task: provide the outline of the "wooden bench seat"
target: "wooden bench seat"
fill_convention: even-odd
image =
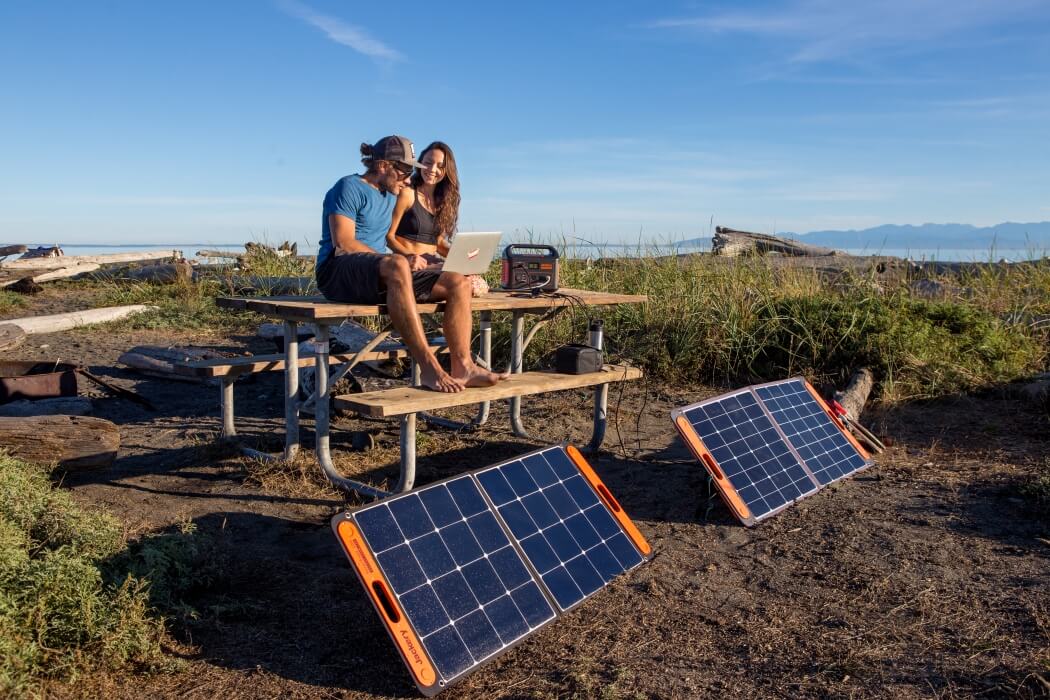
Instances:
[[[402,387],[378,391],[337,396],[334,401],[336,407],[375,417],[391,417],[520,396],[592,386],[618,381],[639,379],[643,373],[639,368],[617,365],[605,365],[602,371],[577,375],[543,371],[515,374],[491,387],[471,388],[455,393],[442,393],[419,387]]]
[[[286,365],[283,354],[273,354],[181,362],[174,365],[176,373],[184,375],[205,378],[225,377],[230,378],[262,372],[283,371]],[[377,349],[361,356],[360,362],[380,361],[408,357],[407,349],[402,345],[382,345]],[[341,364],[352,360],[357,353],[329,354],[329,364]],[[303,354],[298,359],[299,368],[314,366],[314,354]],[[440,350],[444,348],[444,338],[429,340],[430,347]]]
[[[175,369],[178,374],[207,378],[218,377],[233,377],[262,372],[283,371],[286,365],[283,354],[259,355],[249,357],[196,361],[176,364]],[[401,349],[380,352],[375,350],[362,356],[362,361],[385,360],[407,356],[407,350]],[[329,355],[329,364],[340,364],[351,360],[355,353]],[[298,367],[312,367],[316,358],[312,353],[298,357]]]

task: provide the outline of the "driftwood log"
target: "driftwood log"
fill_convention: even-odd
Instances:
[[[7,350],[18,346],[24,341],[26,334],[22,328],[16,325],[8,323],[2,323],[0,326],[0,350]]]
[[[874,376],[868,368],[861,368],[854,372],[849,382],[844,390],[840,392],[835,392],[834,397],[848,412],[853,419],[858,421],[874,385]]]
[[[795,240],[764,234],[741,231],[725,227],[718,226],[712,240],[712,253],[728,257],[773,252],[793,256],[829,256],[841,254],[834,249],[806,244]]]
[[[22,257],[18,260],[23,260],[47,258],[59,257],[64,255],[63,250],[57,245],[52,246],[39,246],[35,248],[24,251]]]
[[[147,305],[125,305],[127,306],[106,307],[81,311],[42,316],[9,319],[4,322],[18,326],[27,334],[58,332],[76,327],[117,320],[132,314],[141,312],[154,308]]]
[[[17,254],[24,254],[27,250],[27,246],[23,245],[5,245],[0,247],[0,257]]]
[[[154,282],[164,284],[179,282],[190,282],[193,278],[194,272],[193,267],[188,261],[180,260],[173,263],[162,263],[131,267],[124,267],[100,272],[96,277]]]
[[[208,250],[198,250],[195,257],[204,258],[235,259],[243,257],[243,253],[232,251]]]
[[[194,383],[215,383],[210,379],[176,373],[175,364],[184,362],[228,358],[237,356],[230,353],[225,353],[208,348],[192,347],[136,346],[120,355],[118,362],[145,374],[178,381]]]
[[[38,270],[63,268],[78,264],[96,264],[100,265],[174,259],[181,259],[181,252],[175,249],[159,251],[144,251],[86,256],[66,256],[61,254],[49,257],[37,257],[29,258],[25,256],[17,260],[0,262],[0,269],[5,270],[25,269]]]
[[[196,256],[201,258],[242,259],[247,255],[260,254],[267,254],[279,257],[297,257],[297,244],[285,241],[276,248],[263,244],[249,242],[245,244],[245,252],[206,249],[197,251]]]
[[[83,396],[73,396],[69,397],[60,397],[32,400],[20,400],[0,405],[0,417],[22,417],[52,415],[73,415],[80,416],[89,413],[93,407],[91,399]]]
[[[57,463],[64,468],[87,468],[108,466],[115,460],[120,444],[120,435],[117,426],[109,421],[97,418],[81,416],[55,415],[28,417],[0,417],[0,446],[15,456],[28,461],[44,464]]]
[[[96,263],[71,263],[67,266],[55,269],[35,269],[31,270],[20,268],[0,268],[0,274],[7,273],[0,283],[0,287],[9,287],[21,283],[39,283],[69,278],[98,270],[101,266]],[[70,258],[60,258],[66,261]]]

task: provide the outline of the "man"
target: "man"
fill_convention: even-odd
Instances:
[[[420,367],[422,384],[435,391],[458,392],[467,387],[490,386],[506,377],[485,370],[474,363],[470,349],[472,327],[470,282],[465,276],[457,273],[420,269],[427,264],[424,260],[378,252],[387,250],[385,241],[397,197],[406,186],[413,169],[422,166],[416,161],[412,141],[395,134],[381,139],[373,145],[361,144],[362,163],[367,167],[363,175],[349,175],[339,180],[326,194],[323,205],[322,232],[317,258],[316,277],[319,289],[327,299],[344,303],[377,304],[385,301],[390,318],[411,355]],[[429,349],[416,304],[422,302],[445,301],[443,328],[451,359],[451,373],[445,372]]]

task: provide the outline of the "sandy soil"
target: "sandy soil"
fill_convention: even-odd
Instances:
[[[603,453],[591,462],[655,548],[653,561],[618,580],[576,610],[442,694],[446,698],[541,697],[951,697],[1045,697],[1050,677],[1050,525],[1027,509],[1017,487],[1046,464],[1050,450],[1047,416],[993,394],[871,411],[865,420],[894,443],[871,470],[813,496],[753,529],[742,528],[731,517],[671,428],[670,409],[720,392],[704,385],[656,386],[639,383],[611,396],[613,419]],[[108,506],[135,532],[162,530],[190,520],[215,545],[216,578],[188,598],[197,616],[172,621],[178,669],[163,674],[92,677],[48,689],[53,696],[212,698],[415,697],[417,693],[329,529],[328,519],[348,503],[318,483],[308,458],[286,474],[263,479],[227,447],[217,446],[218,388],[145,378],[115,366],[119,352],[136,344],[204,344],[231,350],[272,351],[258,339],[154,332],[75,331],[31,338],[10,357],[79,360],[92,371],[149,398],[160,410],[151,413],[121,398],[98,398],[94,414],[120,424],[123,445],[113,468],[64,476],[79,499]],[[479,433],[460,435],[434,430],[420,434],[420,484],[563,440],[583,443],[589,432],[589,397],[581,391],[526,402],[523,413],[535,440],[512,438],[501,407]],[[281,445],[281,377],[271,373],[237,384],[238,424],[249,445],[274,451]],[[351,428],[375,431],[381,448],[368,453],[338,452],[340,468],[377,483],[396,477],[396,424],[343,419],[332,440],[338,446]],[[58,301],[43,299],[10,315],[62,310]]]

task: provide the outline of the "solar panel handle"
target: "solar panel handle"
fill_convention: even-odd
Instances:
[[[373,589],[384,613],[391,623],[399,623],[400,617],[388,591],[381,581],[375,580],[372,584]]]
[[[615,512],[622,512],[622,508],[617,501],[608,490],[602,482],[595,485],[599,495],[606,503],[609,508]]]
[[[714,461],[711,455],[705,452],[700,456],[714,477],[720,481],[725,480],[725,477]]]

